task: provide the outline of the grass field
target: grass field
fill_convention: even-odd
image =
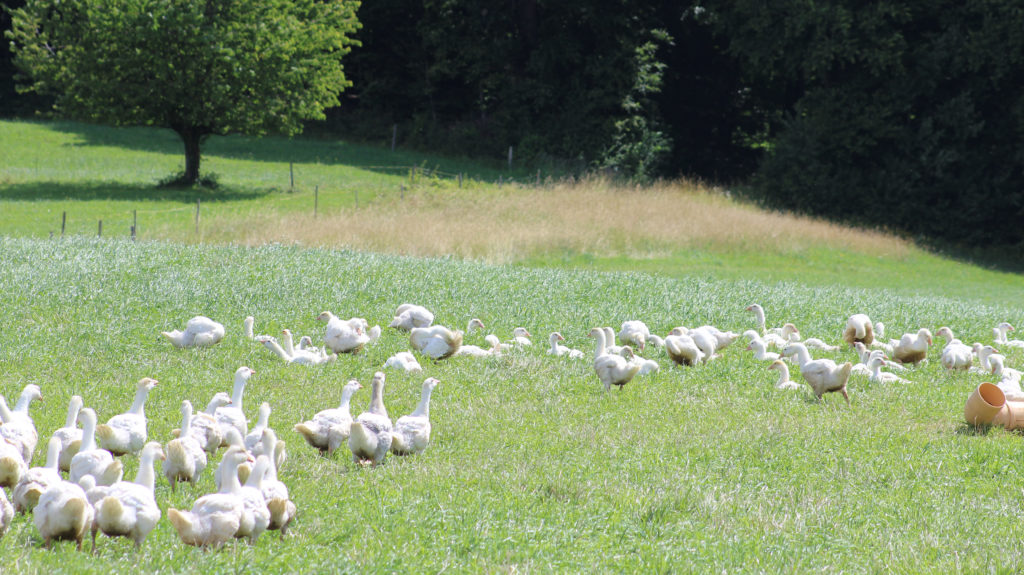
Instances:
[[[937,361],[911,374],[912,386],[880,386],[859,378],[851,384],[852,407],[834,395],[817,404],[807,391],[784,393],[772,388],[773,375],[736,345],[707,366],[687,370],[664,365],[661,373],[605,395],[586,361],[549,358],[540,346],[487,361],[464,358],[426,366],[422,377],[390,375],[385,398],[393,417],[412,411],[424,376],[441,379],[431,408],[435,443],[420,457],[390,460],[381,469],[359,470],[346,457],[324,460],[289,430],[292,424],[336,403],[342,383],[352,376],[366,382],[389,354],[407,347],[406,337],[387,330],[377,346],[319,369],[289,367],[240,336],[242,318],[254,313],[258,332],[323,333],[314,318],[323,308],[384,324],[398,303],[415,300],[436,310],[439,324],[460,325],[477,316],[504,338],[519,324],[539,337],[559,328],[572,346],[589,350],[588,327],[640,317],[662,334],[674,325],[710,323],[737,330],[753,325],[743,307],[758,300],[774,320],[794,320],[805,334],[835,339],[848,314],[860,310],[888,323],[892,332],[950,324],[965,341],[987,340],[996,321],[1024,319],[1020,307],[983,306],[953,299],[897,296],[883,291],[767,285],[758,282],[662,279],[641,274],[567,272],[290,247],[186,247],[151,242],[7,239],[0,241],[0,305],[6,320],[0,339],[3,394],[12,398],[27,382],[41,385],[46,401],[32,410],[42,436],[61,425],[69,396],[79,392],[104,420],[129,405],[134,380],[147,375],[161,380],[147,405],[151,436],[165,440],[177,421],[181,398],[203,405],[215,391],[229,389],[233,370],[244,363],[258,371],[247,390],[245,408],[254,420],[258,403],[272,403],[271,423],[288,442],[290,458],[281,473],[301,511],[291,539],[266,538],[217,553],[203,553],[182,545],[164,520],[137,557],[127,541],[101,541],[97,557],[76,553],[69,543],[44,552],[34,526],[20,518],[0,544],[6,562],[22,572],[81,571],[309,571],[850,571],[1019,571],[1024,565],[1020,533],[1020,436],[999,430],[976,434],[961,423],[964,397],[984,376],[942,373]],[[155,335],[199,312],[219,319],[229,327],[226,342],[208,350],[177,350]],[[187,507],[196,496],[214,489],[209,473],[196,489],[172,493],[161,479],[156,493],[161,506]],[[364,390],[353,403],[357,413],[369,402]],[[136,459],[125,457],[131,478]]]
[[[300,510],[291,536],[205,553],[183,545],[165,518],[137,555],[129,542],[102,539],[95,557],[64,543],[46,552],[30,519],[18,517],[0,544],[3,572],[537,572],[1020,572],[1023,568],[1020,435],[998,429],[975,431],[961,422],[964,399],[986,376],[943,373],[933,349],[931,363],[910,373],[911,385],[878,385],[857,377],[850,383],[851,407],[834,395],[816,403],[810,393],[774,390],[775,375],[736,344],[706,366],[682,369],[655,353],[663,371],[606,395],[589,363],[546,356],[546,334],[559,329],[570,346],[592,352],[589,328],[640,318],[662,335],[674,326],[711,324],[738,331],[754,326],[745,306],[760,302],[773,325],[792,320],[804,335],[836,340],[847,316],[860,311],[886,323],[891,335],[949,324],[963,341],[988,341],[999,320],[1024,325],[1024,278],[938,257],[900,239],[779,214],[766,214],[699,185],[681,183],[640,191],[594,182],[549,184],[539,189],[420,178],[370,169],[391,152],[318,141],[213,139],[205,163],[222,178],[222,193],[204,192],[200,235],[194,234],[194,191],[157,190],[152,184],[181,164],[174,138],[149,130],[115,130],[72,124],[0,122],[0,375],[0,393],[12,400],[28,382],[41,385],[45,401],[31,409],[42,438],[62,424],[70,395],[81,394],[103,421],[129,406],[137,378],[160,379],[147,404],[150,437],[164,441],[178,424],[181,399],[204,406],[214,392],[229,390],[233,371],[242,364],[256,369],[243,404],[253,423],[261,401],[272,405],[271,424],[288,443],[289,459],[280,472]],[[324,309],[386,325],[398,304],[409,301],[429,306],[442,324],[462,327],[475,316],[505,340],[519,324],[534,333],[534,347],[497,358],[425,362],[422,377],[390,373],[384,398],[393,419],[414,409],[424,376],[441,379],[431,406],[433,445],[419,457],[389,460],[378,469],[359,469],[344,455],[323,459],[290,426],[337,402],[342,384],[353,376],[365,384],[390,354],[408,348],[408,338],[389,329],[366,352],[317,368],[287,366],[240,335],[243,317],[255,315],[257,333],[323,334],[314,317]],[[215,317],[229,328],[225,342],[208,350],[177,350],[156,334],[199,314]],[[156,493],[161,508],[188,508],[196,497],[213,490],[212,467],[197,487],[172,493],[161,474]],[[427,165],[492,181],[502,172],[408,154],[393,164]],[[64,210],[77,214],[65,239],[47,239]],[[289,155],[294,153],[301,191],[286,193]],[[126,240],[130,210],[139,210],[140,242]],[[321,217],[311,218],[312,181],[321,187]],[[1007,348],[1007,365],[1021,367],[1024,352]],[[368,388],[353,399],[354,414],[369,404]],[[125,456],[126,478],[133,478],[138,458]],[[105,239],[89,238],[102,217]],[[847,351],[824,355],[852,360]]]

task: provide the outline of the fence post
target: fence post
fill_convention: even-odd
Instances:
[[[61,238],[63,238],[65,234],[66,223],[67,213],[68,212],[64,211],[62,213],[61,230],[60,234]]]
[[[510,170],[512,169],[513,157],[513,146],[510,145],[508,151],[508,169]]]
[[[137,210],[133,210],[133,223],[131,229],[131,238],[133,241],[136,239],[137,227]]]
[[[405,201],[404,200],[404,196],[405,188],[404,184],[400,184],[400,188],[401,200]]]
[[[536,186],[540,187],[541,183],[541,170],[539,169],[537,170],[536,181]]]
[[[318,185],[315,186],[314,199],[314,217],[317,217],[318,211]]]
[[[98,225],[98,237],[102,237],[102,220],[99,220]]]
[[[458,186],[461,190],[462,186],[463,179],[463,175],[461,172],[459,173],[458,174]]]
[[[293,162],[289,161],[290,183],[290,191],[294,192],[294,175]]]
[[[198,236],[199,233],[200,213],[200,204],[201,202],[199,198],[197,198],[196,206],[195,221],[195,232]]]
[[[500,175],[499,174],[498,186],[500,189],[503,183],[503,177]]]

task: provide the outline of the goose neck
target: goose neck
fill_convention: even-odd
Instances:
[[[236,376],[234,382],[232,394],[232,405],[242,410],[242,403],[245,385],[246,385],[246,379],[240,376]]]
[[[139,388],[136,393],[131,407],[129,413],[144,416],[144,406],[149,390],[147,387]]]
[[[429,406],[432,388],[426,384],[423,388],[420,401],[416,409],[412,414],[413,416],[422,417],[429,417]]]
[[[136,484],[144,486],[149,491],[154,491],[155,485],[154,460],[155,458],[154,451],[150,449],[144,449],[140,459],[139,469],[135,481]]]
[[[67,413],[64,428],[73,428],[77,427],[77,421],[82,405],[80,400],[76,400],[77,396],[72,398]]]
[[[26,389],[19,397],[19,398],[12,412],[23,414],[27,414],[28,412],[29,406],[34,396]]]
[[[387,416],[387,413],[385,405],[383,401],[383,383],[375,382],[372,388],[371,404],[368,411],[375,414]]]
[[[7,404],[5,399],[0,395],[0,421],[5,422],[10,422],[12,418],[12,413]]]
[[[597,329],[591,332],[594,336],[596,341],[595,358],[605,355],[606,351],[606,344],[607,346],[606,337],[604,331],[600,329]]]

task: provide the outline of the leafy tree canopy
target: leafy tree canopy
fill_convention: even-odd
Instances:
[[[30,81],[26,89],[55,95],[55,112],[65,116],[118,125],[145,125],[171,128],[183,139],[186,155],[185,182],[194,182],[199,178],[200,144],[206,136],[233,133],[260,135],[270,132],[293,134],[301,131],[303,119],[323,119],[323,109],[338,105],[338,95],[349,85],[341,61],[354,42],[350,37],[358,28],[358,0],[30,0],[12,12],[12,29],[7,34],[13,42],[16,63]]]

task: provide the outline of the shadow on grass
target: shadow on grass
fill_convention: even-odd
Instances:
[[[961,436],[987,436],[993,428],[995,426],[989,425],[980,425],[976,426],[963,422],[956,428],[955,433]]]
[[[386,148],[351,143],[329,136],[272,137],[258,138],[234,135],[225,137],[217,136],[208,138],[202,145],[202,156],[250,161],[307,164],[344,165],[386,175],[405,174],[414,166],[453,177],[458,173],[463,173],[472,178],[489,181],[496,181],[501,174],[507,179],[510,175],[507,170],[502,170],[498,161],[492,168],[479,161],[445,158],[404,150],[391,151]],[[41,122],[41,124],[53,130],[78,136],[82,140],[70,146],[107,146],[147,152],[184,156],[183,144],[177,135],[169,129],[132,127],[119,128],[66,121]],[[529,180],[530,173],[510,174]]]
[[[156,183],[150,186],[130,185],[113,182],[86,182],[76,183],[52,182],[34,182],[21,184],[0,185],[0,200],[40,201],[67,200],[81,201],[100,200],[143,202],[149,201],[194,203],[197,199],[206,202],[226,202],[255,199],[270,194],[272,190],[242,190],[221,186],[216,189],[158,187]]]

